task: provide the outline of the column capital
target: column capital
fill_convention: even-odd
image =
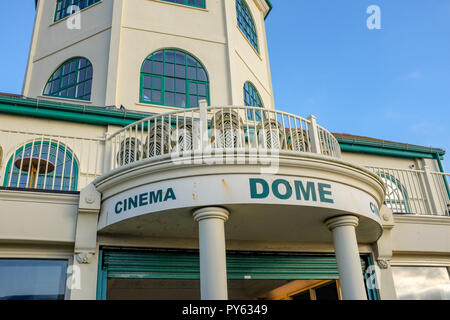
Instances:
[[[198,222],[205,219],[220,219],[224,221],[225,222],[228,220],[229,216],[229,211],[223,208],[217,207],[207,207],[196,210],[193,215],[194,219]]]
[[[347,215],[343,216],[339,216],[328,219],[324,222],[329,229],[331,231],[338,227],[347,226],[352,226],[356,228],[358,226],[359,222],[359,218],[355,216],[350,215]]]

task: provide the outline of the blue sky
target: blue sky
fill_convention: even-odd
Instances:
[[[342,0],[338,1],[322,0],[272,0],[274,7],[266,22],[276,108],[302,116],[316,115],[320,124],[333,132],[354,134],[401,142],[442,148],[450,151],[450,130],[448,125],[450,116],[450,0]],[[0,92],[20,93],[26,66],[34,16],[34,0],[9,1],[8,9],[0,12],[0,32],[4,48],[0,52]],[[381,30],[369,30],[365,24],[369,15],[365,12],[369,5],[378,5],[381,10]],[[450,161],[446,160],[446,167],[450,167]]]

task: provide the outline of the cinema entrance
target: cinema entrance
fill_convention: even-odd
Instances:
[[[227,253],[228,300],[341,300],[341,295],[336,259],[333,254],[242,252],[235,251]],[[200,299],[200,269],[199,252],[195,250],[124,249],[105,247],[100,252],[99,271],[97,293],[97,299],[110,300],[195,300]],[[367,278],[367,268],[371,265],[370,256],[361,254],[361,272]],[[380,297],[376,290],[368,289],[366,284],[366,292],[369,299],[376,300]]]

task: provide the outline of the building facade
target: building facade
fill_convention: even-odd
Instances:
[[[449,277],[450,257],[450,193],[448,175],[441,164],[445,150],[328,132],[313,116],[303,118],[275,108],[264,21],[273,6],[268,0],[36,0],[36,18],[22,95],[0,94],[0,299],[270,299],[274,300],[438,298],[450,299]]]

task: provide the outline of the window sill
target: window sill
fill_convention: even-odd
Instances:
[[[209,12],[209,10],[205,8],[203,8],[192,6],[175,3],[167,1],[159,0],[149,0],[152,1],[175,6],[185,8],[197,10],[205,12]]]
[[[68,16],[57,21],[52,22],[49,26],[50,27],[51,27],[63,22],[63,21],[67,21],[70,18],[76,15],[77,14],[72,14]],[[102,0],[98,2],[83,9],[79,12],[80,14],[86,11],[87,10],[92,8],[104,2]],[[55,9],[55,14],[56,12],[56,7]]]
[[[156,104],[147,103],[141,102],[136,102],[135,105],[148,107],[157,108],[163,109],[168,111],[172,111],[189,110],[194,109],[196,108],[191,108],[175,107],[162,105]]]

